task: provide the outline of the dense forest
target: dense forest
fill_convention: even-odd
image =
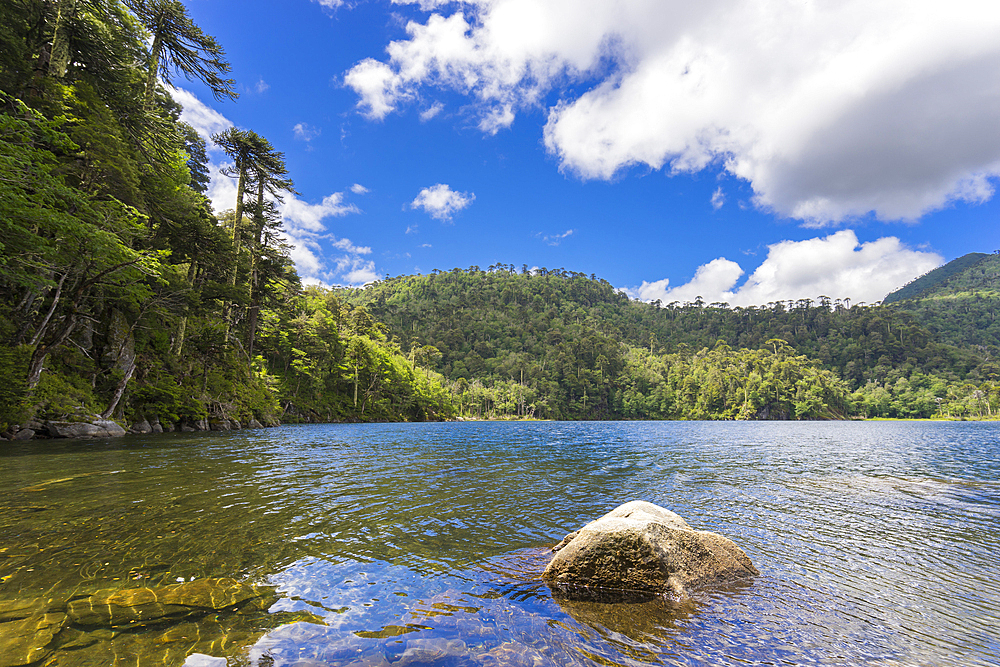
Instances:
[[[988,416],[998,409],[998,367],[988,346],[945,343],[906,307],[857,304],[826,297],[742,308],[719,303],[649,304],[632,300],[602,279],[564,270],[536,270],[501,264],[387,279],[360,290],[346,290],[344,300],[364,307],[388,326],[389,333],[450,380],[461,411],[479,414],[531,414],[553,418],[807,418],[838,415],[898,417]],[[733,358],[752,353],[776,367],[763,371]],[[755,372],[767,380],[756,404],[737,398],[753,392]],[[822,407],[803,397],[823,396]]]
[[[964,256],[940,269],[946,269],[955,264],[974,256],[976,261],[966,263],[962,270],[949,273],[942,273],[939,279],[909,296],[903,289],[886,298],[886,302],[891,308],[910,313],[942,341],[957,346],[973,346],[983,351],[1000,347],[1000,323],[996,320],[1000,311],[1000,255],[975,254]],[[914,281],[911,285],[920,285],[922,281]],[[925,277],[931,278],[935,271]]]
[[[501,265],[387,279],[360,289],[303,288],[290,259],[277,204],[295,188],[281,152],[253,130],[232,128],[210,138],[226,155],[238,190],[230,209],[216,213],[207,201],[207,141],[184,123],[167,85],[179,75],[204,82],[222,102],[237,99],[222,46],[195,26],[179,0],[7,0],[0,22],[0,434],[44,433],[45,423],[108,420],[151,428],[216,428],[283,421],[354,421],[477,418],[620,419],[806,419],[860,416],[989,417],[999,408],[996,312],[1000,258],[979,254],[913,285],[890,305],[867,305],[826,297],[740,309],[719,303],[639,303],[591,274]]]
[[[205,82],[221,101],[237,98],[222,47],[192,22],[178,0],[9,0],[0,16],[0,294],[0,431],[12,436],[17,426],[50,420],[85,421],[99,418],[191,428],[297,420],[441,418],[451,416],[451,405],[438,375],[415,367],[364,311],[340,303],[334,295],[302,290],[284,244],[275,202],[295,187],[280,152],[254,131],[233,128],[212,138],[227,154],[239,189],[231,210],[216,216],[204,195],[207,183],[206,141],[179,119],[180,109],[163,86],[179,74]]]

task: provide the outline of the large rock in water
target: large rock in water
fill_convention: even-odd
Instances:
[[[117,437],[125,435],[126,431],[114,421],[100,419],[96,419],[92,422],[73,422],[53,421],[45,422],[50,435],[55,438],[90,438]]]
[[[628,600],[666,594],[685,598],[692,589],[705,585],[739,580],[759,573],[745,553],[729,539],[712,532],[694,530],[677,514],[648,502],[634,501],[625,504],[569,535],[555,548],[556,554],[543,573],[543,579],[555,588],[558,593],[570,598]]]

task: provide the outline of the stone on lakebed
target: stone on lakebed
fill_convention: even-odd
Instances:
[[[733,582],[759,573],[745,553],[729,539],[712,532],[694,530],[677,514],[649,502],[633,501],[621,506],[566,537],[554,550],[556,554],[543,573],[543,578],[560,595],[570,598],[617,600],[625,601],[666,594],[685,598],[692,589],[706,585]]]
[[[169,619],[176,620],[239,607],[252,600],[261,599],[265,600],[273,596],[273,589],[255,586],[248,583],[226,578],[204,578],[185,583],[173,584],[157,588],[137,588],[101,591],[90,596],[70,601],[67,606],[67,612],[71,621],[78,626],[129,626],[160,622]]]

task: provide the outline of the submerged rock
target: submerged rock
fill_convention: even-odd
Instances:
[[[466,645],[463,641],[455,639],[450,640],[443,638],[419,638],[406,642],[406,648],[398,660],[392,664],[396,667],[406,667],[410,665],[432,665],[444,663],[450,664],[468,662],[470,655]]]
[[[50,653],[55,635],[60,631],[66,618],[65,613],[51,612],[36,601],[13,601],[0,601],[0,667],[17,667],[34,663],[45,657]]]
[[[625,504],[569,535],[555,548],[556,554],[543,573],[543,578],[560,595],[571,598],[613,600],[632,600],[667,594],[685,598],[693,588],[709,584],[736,581],[759,573],[745,553],[729,539],[712,532],[694,530],[677,514],[648,502],[634,501]]]
[[[166,620],[175,620],[238,607],[257,598],[269,599],[273,594],[271,590],[259,588],[248,583],[226,578],[207,578],[156,588],[137,588],[99,592],[89,597],[70,601],[67,606],[67,613],[72,623],[78,626],[127,626],[154,623]]]

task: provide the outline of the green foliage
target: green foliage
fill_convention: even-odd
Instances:
[[[990,354],[995,356],[1000,349],[1000,323],[997,319],[1000,314],[1000,255],[978,255],[975,262],[963,263],[969,254],[937,270],[949,269],[948,276],[920,292],[920,296],[894,302],[890,308],[911,315],[942,340],[956,346],[977,346],[991,350]],[[991,365],[977,374],[985,380],[999,371]]]
[[[181,423],[192,423],[208,417],[207,406],[191,383],[185,385],[178,384],[175,377],[161,371],[151,374],[131,392],[129,416],[136,420],[143,418],[155,418],[164,423],[174,424]]]
[[[4,373],[12,376],[1,399],[5,427],[33,415],[46,418],[102,415],[157,416],[168,422],[191,421],[213,416],[274,421],[278,412],[276,385],[265,369],[254,368],[236,340],[245,313],[222,305],[249,291],[245,284],[228,284],[238,263],[230,240],[201,194],[206,182],[204,142],[179,121],[179,107],[162,91],[146,85],[148,72],[164,66],[206,79],[228,97],[232,82],[218,77],[227,70],[218,45],[189,21],[180,3],[133,3],[138,17],[120,0],[83,0],[46,5],[18,1],[0,15],[0,85],[0,314],[10,325],[3,330]],[[269,237],[253,248],[256,271],[256,304],[266,305],[278,282],[295,283],[286,248]],[[148,58],[146,34],[138,19],[147,21],[163,8],[174,24],[154,22],[158,64]],[[233,320],[232,335],[223,317]]]
[[[935,374],[951,382],[988,378],[992,363],[975,349],[944,344],[912,315],[898,310],[819,297],[816,301],[778,302],[759,307],[731,308],[724,304],[647,304],[630,300],[605,281],[564,270],[517,273],[512,266],[496,266],[387,279],[361,290],[345,290],[344,298],[387,324],[389,334],[399,339],[403,348],[418,351],[429,345],[439,352],[427,361],[448,378],[462,414],[469,416],[531,416],[557,419],[672,418],[816,417],[851,413],[840,389],[848,391],[913,373]],[[830,375],[812,375],[782,380],[792,392],[775,405],[758,405],[747,415],[733,410],[733,400],[720,398],[734,384],[727,379],[723,393],[721,379],[712,385],[718,397],[685,395],[683,386],[696,387],[702,377],[667,382],[652,362],[637,363],[637,350],[647,350],[651,359],[677,354],[682,360],[692,356],[690,350],[715,349],[718,340],[739,351],[770,349],[776,356],[786,344]],[[763,371],[744,362],[747,373]]]
[[[921,276],[899,289],[886,296],[883,300],[883,305],[920,297],[930,292],[939,290],[941,286],[954,276],[965,273],[990,256],[983,253],[969,253]]]
[[[302,292],[286,291],[280,308],[264,310],[259,348],[277,378],[285,420],[306,421],[350,420],[355,421],[418,421],[448,418],[454,414],[450,393],[444,387],[442,377],[430,370],[417,367],[401,351],[397,343],[386,338],[383,325],[377,322],[365,308],[345,306],[334,292],[311,286]]]
[[[6,432],[11,426],[23,423],[29,415],[29,409],[26,380],[30,350],[25,346],[14,348],[0,345],[0,432]]]
[[[635,419],[796,419],[842,418],[850,414],[848,392],[844,383],[831,372],[819,369],[804,356],[796,355],[780,340],[777,349],[750,350],[744,349],[734,351],[721,341],[713,350],[704,349],[693,354],[656,355],[644,349],[632,349],[627,358],[627,380],[616,398],[625,417]]]
[[[42,375],[32,394],[32,400],[35,405],[35,417],[43,420],[47,419],[71,421],[86,421],[101,412],[101,402],[84,376],[73,371],[65,372],[51,369]]]

